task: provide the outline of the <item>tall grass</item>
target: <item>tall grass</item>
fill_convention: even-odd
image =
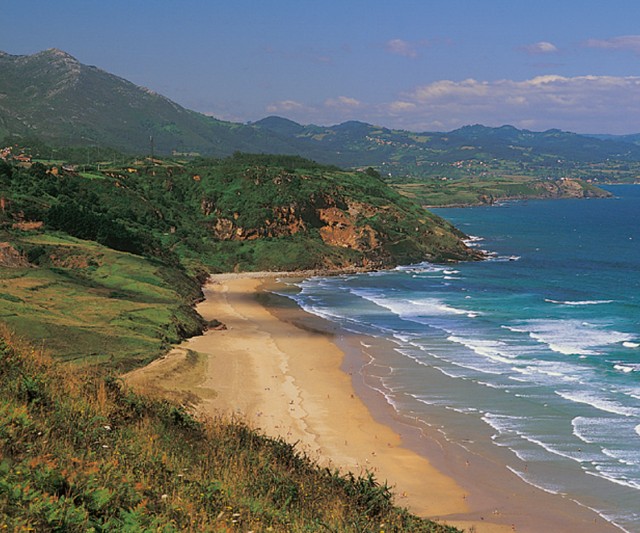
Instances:
[[[357,477],[323,469],[281,439],[269,439],[236,420],[221,419],[198,421],[177,404],[138,395],[125,388],[119,379],[93,367],[82,369],[55,362],[1,327],[0,332],[0,527],[8,530],[59,531],[289,531],[424,531],[443,532],[456,530],[418,518],[395,506],[388,486],[379,484],[372,475]]]

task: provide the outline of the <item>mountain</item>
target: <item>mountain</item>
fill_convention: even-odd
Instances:
[[[246,126],[218,120],[184,108],[161,95],[92,66],[87,66],[61,50],[51,49],[29,56],[15,56],[0,52],[0,139],[9,134],[37,138],[54,145],[93,145],[114,147],[129,152],[150,153],[152,136],[154,150],[158,153],[168,154],[174,151],[200,152],[215,156],[227,155],[236,150],[285,153],[294,151],[285,141],[281,142],[269,132]]]
[[[588,136],[603,140],[608,140],[619,141],[633,144],[640,145],[640,133],[635,134],[614,135],[610,134],[591,134]]]
[[[391,129],[353,121],[330,127],[288,125],[287,130],[308,152],[332,149],[340,152],[334,156],[337,163],[347,166],[388,165],[389,170],[397,174],[412,166],[420,166],[423,162],[448,164],[458,161],[499,159],[537,164],[555,164],[560,160],[582,163],[601,162],[609,160],[626,161],[640,161],[640,146],[623,139],[601,139],[554,129],[543,132],[534,132],[509,126],[494,128],[480,125],[468,126],[446,133],[438,132],[417,133]],[[271,117],[253,125],[282,135],[286,133],[282,128],[272,129],[272,125],[278,123]]]
[[[491,162],[498,174],[523,173],[539,177],[549,175],[549,169],[563,168],[577,178],[593,164],[605,164],[610,167],[610,161],[640,163],[640,147],[637,136],[609,137],[588,136],[556,130],[533,132],[508,126],[493,128],[478,125],[468,126],[449,132],[413,132],[391,129],[356,121],[330,126],[302,125],[284,118],[272,116],[250,124],[226,122],[189,110],[154,92],[92,66],[85,65],[61,50],[51,49],[29,56],[18,56],[0,52],[0,139],[8,135],[36,138],[55,146],[95,146],[116,148],[131,153],[198,153],[208,156],[227,156],[236,151],[256,153],[295,154],[323,163],[352,168],[373,166],[387,176],[442,177],[460,177],[455,165],[462,161]]]

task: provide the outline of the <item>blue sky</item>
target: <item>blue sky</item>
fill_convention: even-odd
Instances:
[[[49,0],[0,0],[1,17],[0,50],[15,55],[31,54],[47,48],[60,48],[81,60],[161,93],[186,107],[224,119],[248,123],[275,113],[302,123],[333,124],[351,119],[416,131],[448,131],[467,124],[512,125],[537,131],[554,128],[584,133],[640,133],[640,0],[320,0],[211,0]]]

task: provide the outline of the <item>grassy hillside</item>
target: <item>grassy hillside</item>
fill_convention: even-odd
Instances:
[[[186,109],[158,94],[93,66],[84,65],[61,50],[51,49],[29,56],[17,56],[0,53],[0,127],[0,140],[7,135],[23,137],[37,137],[56,146],[96,146],[117,148],[135,153],[150,153],[152,146],[155,153],[169,154],[174,150],[181,152],[201,152],[216,156],[228,155],[237,150],[291,152],[289,144],[255,128],[218,120]]]
[[[109,168],[89,174],[63,170],[60,165],[35,163],[27,167],[0,162],[0,320],[17,332],[61,359],[125,370],[147,363],[184,338],[200,333],[205,325],[191,306],[201,296],[200,285],[208,273],[238,270],[371,269],[427,260],[478,259],[477,255],[463,244],[461,232],[389,188],[375,172],[346,172],[296,157],[239,155],[224,160],[170,161],[130,161],[126,166]]]
[[[370,476],[359,478],[322,469],[281,440],[266,439],[238,422],[219,420],[200,423],[178,406],[140,396],[124,389],[118,378],[98,372],[52,363],[46,356],[2,330],[0,334],[0,526],[10,531],[237,531],[413,531],[442,533],[456,530],[414,517],[394,505],[389,489]]]
[[[85,174],[50,164],[14,165],[0,162],[0,397],[0,525],[9,530],[64,531],[455,531],[418,518],[394,506],[389,489],[369,475],[361,478],[320,468],[283,441],[268,439],[237,422],[221,420],[198,422],[179,405],[134,394],[124,388],[116,373],[146,363],[183,338],[200,332],[204,325],[190,305],[200,296],[199,283],[209,271],[322,267],[367,267],[392,265],[405,260],[475,258],[460,241],[461,233],[386,186],[375,172],[345,172],[298,158],[239,154],[226,160],[170,161],[138,161]],[[13,331],[33,341],[28,346]]]
[[[14,249],[22,251],[25,260],[30,259],[33,263],[0,268],[0,320],[16,332],[64,360],[103,365],[124,370],[150,361],[184,338],[202,332],[203,322],[190,306],[200,294],[199,284],[178,269],[169,267],[155,260],[113,250],[94,242],[74,238],[59,232],[10,231],[0,231],[0,240],[11,242]]]

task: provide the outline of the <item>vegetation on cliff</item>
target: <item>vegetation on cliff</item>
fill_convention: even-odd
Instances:
[[[225,531],[234,529],[288,531],[454,531],[395,509],[389,490],[369,476],[359,478],[322,469],[281,440],[270,440],[231,420],[196,421],[178,405],[133,394],[113,375],[156,358],[172,344],[202,331],[204,324],[193,308],[206,273],[235,270],[370,269],[426,260],[448,261],[480,258],[462,242],[462,233],[388,186],[379,175],[424,166],[425,157],[438,153],[455,169],[454,155],[470,153],[463,135],[447,156],[446,136],[420,136],[351,122],[325,131],[279,122],[276,129],[273,120],[250,126],[226,123],[188,111],[167,99],[93,67],[87,67],[58,49],[26,57],[0,55],[0,134],[24,141],[35,132],[48,138],[57,148],[29,142],[43,161],[0,164],[0,318],[6,326],[33,342],[27,346],[6,330],[0,331],[0,523],[9,529],[74,531],[99,530]],[[98,145],[130,150],[228,155],[238,149],[308,154],[330,163],[363,166],[360,171],[345,171],[297,157],[236,154],[225,159],[133,160]],[[427,204],[422,195],[404,182],[402,192]],[[554,156],[534,157],[528,162],[542,169]],[[619,147],[594,141],[592,145],[607,154]],[[81,150],[62,146],[66,143],[83,143]],[[54,364],[45,351],[59,359]]]
[[[390,490],[369,475],[360,477],[323,469],[283,441],[267,439],[239,422],[225,420],[197,421],[179,405],[134,394],[123,386],[116,374],[147,362],[183,338],[199,333],[205,326],[191,305],[200,297],[200,283],[211,270],[274,268],[387,266],[400,261],[475,257],[461,242],[459,232],[386,186],[375,172],[345,172],[298,158],[240,155],[224,160],[199,160],[187,164],[174,161],[142,161],[86,172],[58,164],[0,164],[0,310],[4,328],[0,334],[0,523],[9,529],[76,531],[99,530],[226,531],[236,529],[263,531],[455,531],[413,516],[394,505]],[[9,328],[34,343],[24,344]]]
[[[462,233],[389,188],[375,172],[346,172],[295,157],[238,154],[223,160],[198,160],[187,163],[166,160],[140,161],[86,172],[58,163],[9,164],[0,160],[0,266],[1,319],[16,331],[62,358],[104,364],[121,370],[145,363],[165,351],[171,344],[202,331],[203,323],[191,306],[201,295],[199,286],[208,273],[236,270],[369,269],[419,261],[477,258],[461,241]]]
[[[0,216],[5,228],[41,222],[43,231],[57,230],[81,239],[93,241],[109,248],[142,256],[184,269],[188,272],[242,270],[292,270],[316,268],[376,268],[426,260],[441,261],[474,258],[474,253],[461,242],[463,235],[449,224],[400,195],[384,183],[375,171],[347,172],[296,157],[237,154],[224,160],[198,160],[186,163],[171,161],[140,162],[95,172],[89,178],[36,162],[28,170],[3,164],[0,170],[0,190],[5,207]],[[34,250],[36,245],[24,249],[37,263],[48,255]]]

